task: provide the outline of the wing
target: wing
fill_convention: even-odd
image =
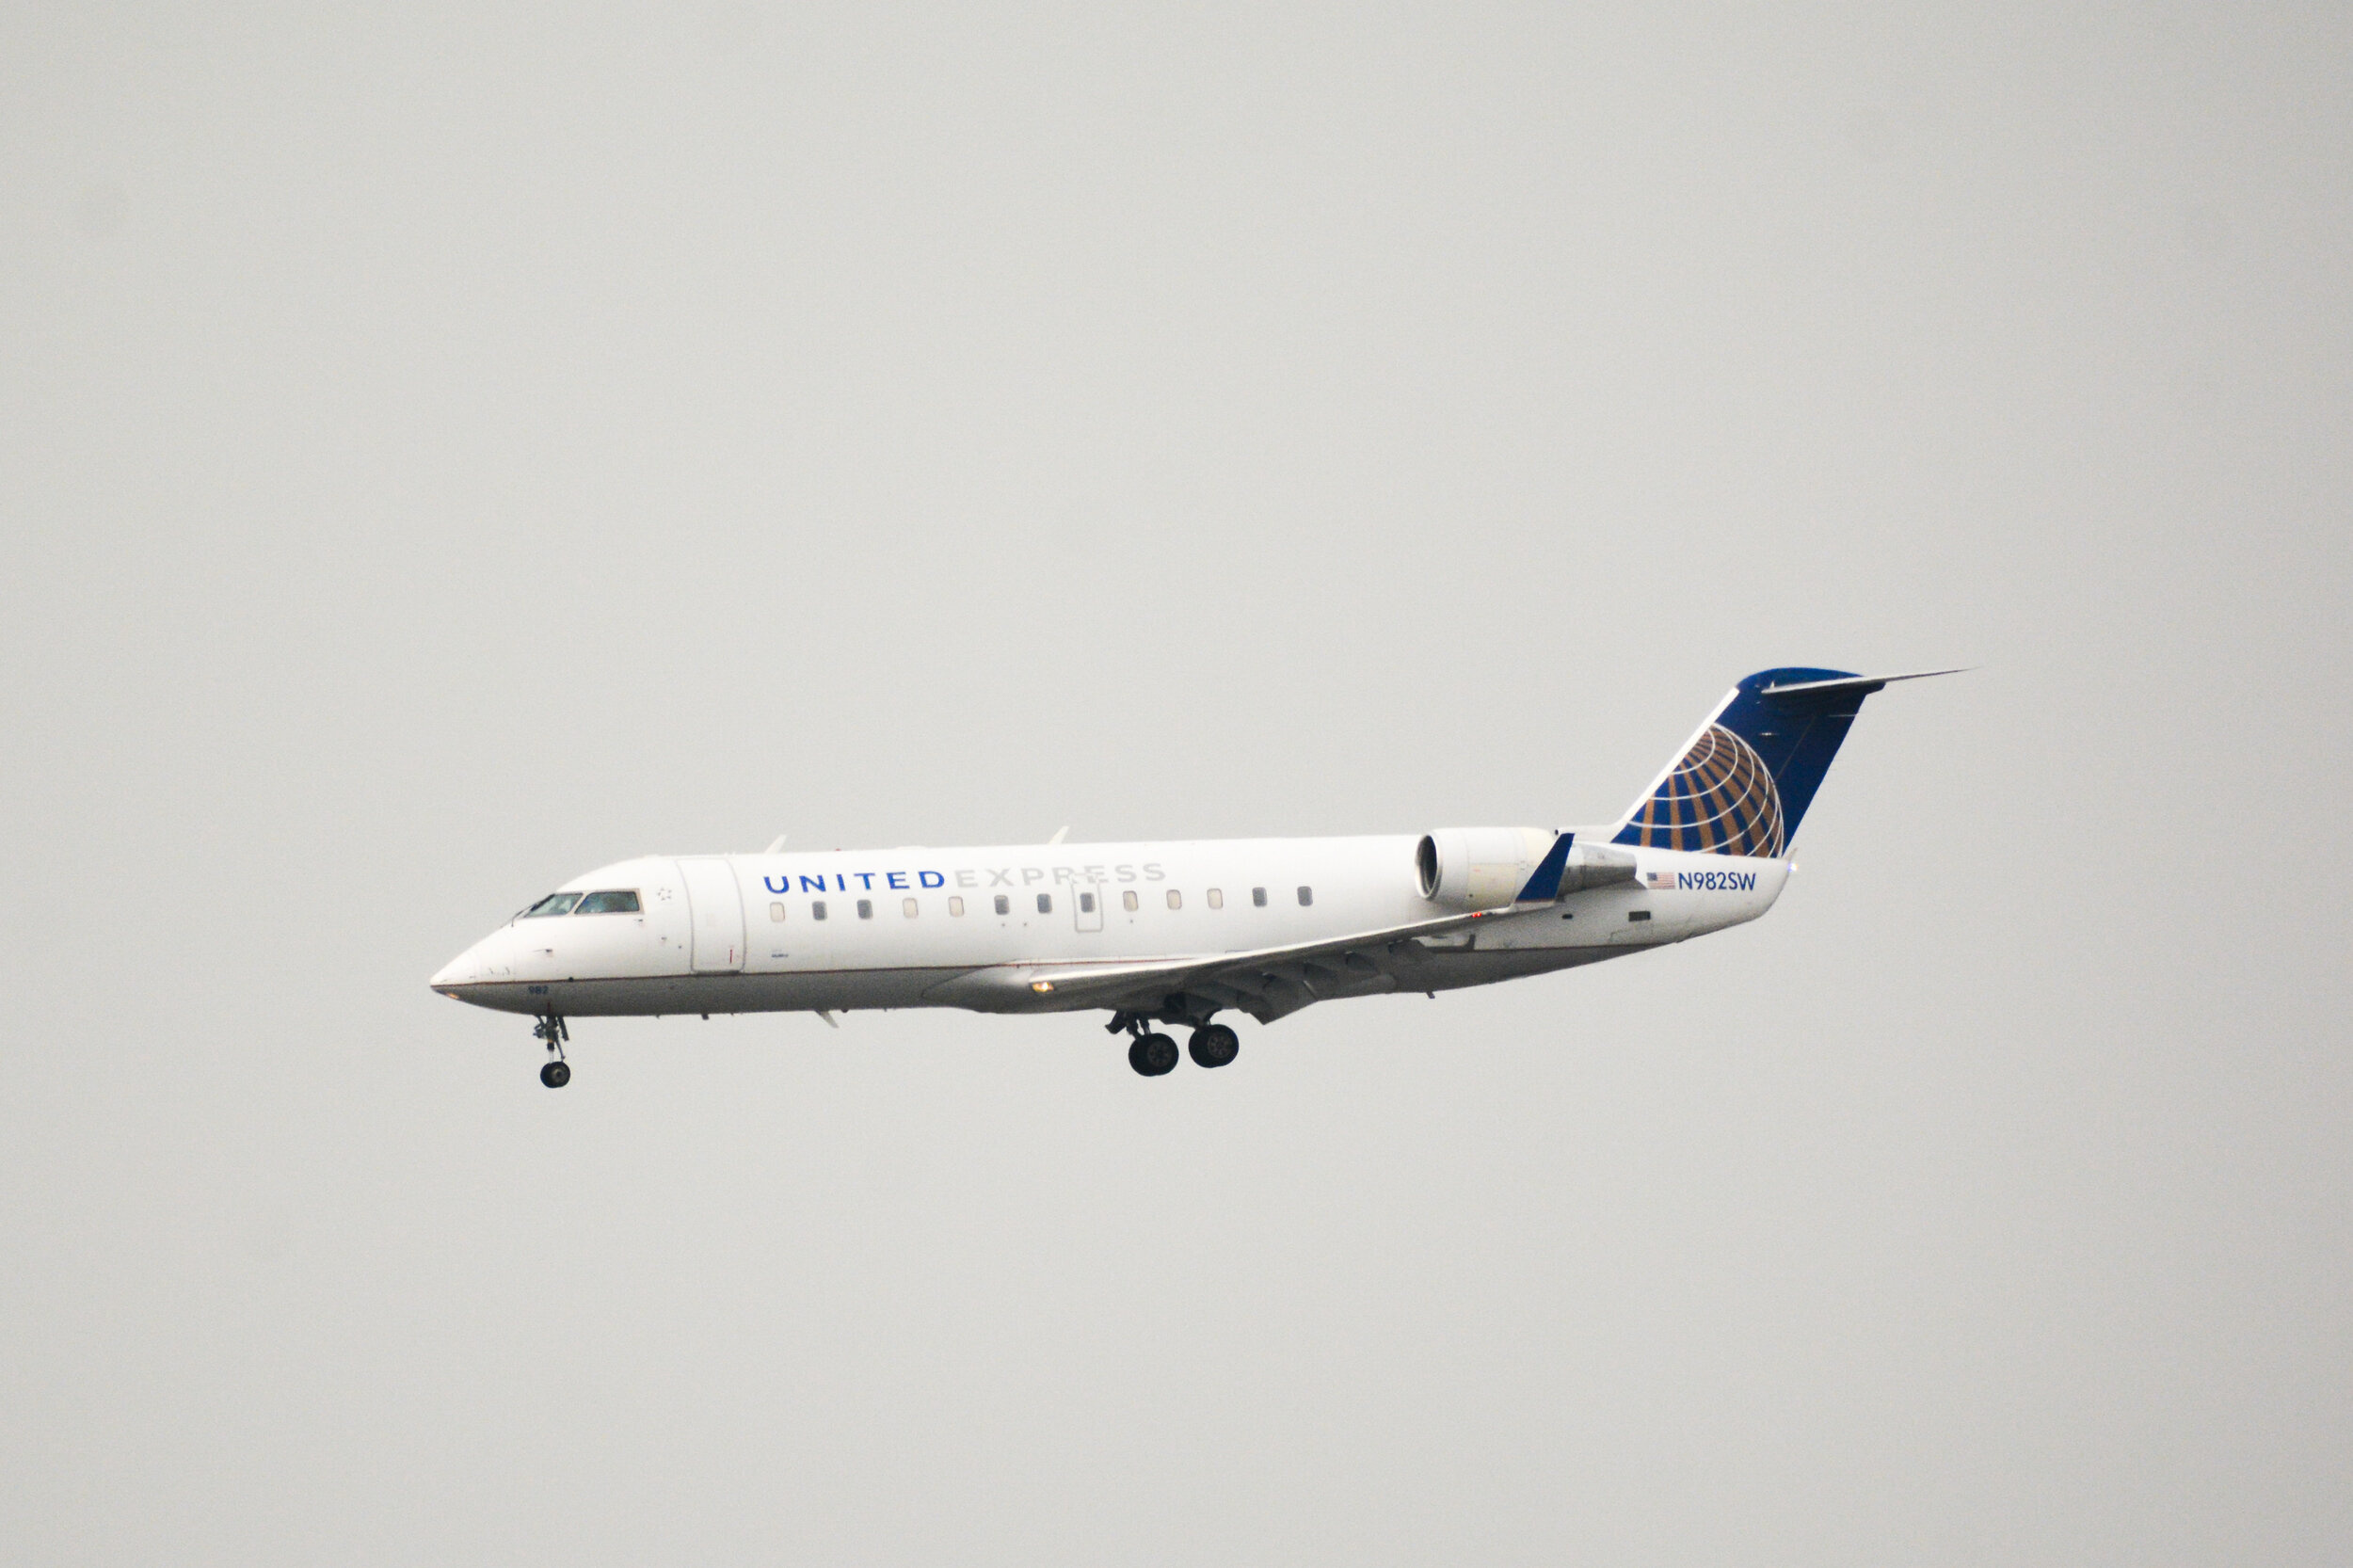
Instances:
[[[1466,931],[1478,921],[1513,912],[1508,907],[1435,919],[1305,943],[1173,960],[1089,964],[1012,965],[973,972],[944,983],[928,993],[935,1000],[991,1012],[1041,1012],[1097,1009],[1156,1009],[1174,992],[1202,996],[1268,1022],[1319,1000],[1411,988],[1416,968],[1433,962],[1423,941]]]

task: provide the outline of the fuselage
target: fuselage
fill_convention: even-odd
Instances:
[[[437,991],[481,1006],[536,1016],[548,1087],[568,1083],[567,1018],[589,1016],[738,1013],[938,1007],[1001,1013],[1109,1012],[1136,1074],[1158,1078],[1187,1057],[1205,1069],[1232,1064],[1240,1036],[1217,1016],[1227,1010],[1269,1023],[1318,1002],[1399,992],[1434,992],[1531,976],[1655,948],[1757,919],[1774,904],[1793,870],[1787,851],[1865,697],[1893,682],[1945,671],[1874,677],[1786,665],[1743,677],[1619,819],[1599,828],[1456,827],[1413,836],[1031,845],[635,858],[579,876],[495,930],[432,977]],[[1183,1050],[1156,1025],[1190,1030]]]
[[[1024,978],[1288,948],[1409,927],[1462,910],[1424,891],[1414,835],[639,857],[581,875],[478,941],[431,979],[436,991],[477,1005],[522,1014],[567,1016],[951,1007],[995,1012],[1050,1012],[1099,1006]],[[1631,882],[1490,910],[1472,927],[1412,938],[1417,956],[1402,978],[1394,966],[1331,970],[1306,982],[1312,1000],[1478,985],[1572,967],[1685,939],[1755,919],[1771,906],[1791,871],[1788,861],[1641,848]]]

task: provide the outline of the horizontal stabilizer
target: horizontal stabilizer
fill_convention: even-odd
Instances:
[[[1963,668],[1947,669],[1879,676],[1860,676],[1763,686],[1758,694],[1765,696],[1780,696],[1802,694],[1824,696],[1844,692],[1868,696],[1893,682],[1966,672]]]

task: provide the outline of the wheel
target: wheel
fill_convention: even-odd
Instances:
[[[1239,1037],[1235,1031],[1225,1026],[1210,1024],[1195,1031],[1189,1041],[1189,1051],[1194,1063],[1205,1068],[1216,1068],[1231,1064],[1239,1053]]]
[[[570,1072],[568,1063],[560,1059],[546,1063],[540,1070],[539,1076],[541,1083],[552,1089],[564,1087],[569,1081]]]
[[[1174,1069],[1178,1060],[1178,1052],[1175,1041],[1167,1035],[1154,1032],[1144,1034],[1135,1039],[1129,1048],[1128,1058],[1131,1066],[1139,1075],[1149,1077],[1165,1075]]]

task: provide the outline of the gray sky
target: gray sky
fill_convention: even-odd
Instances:
[[[2353,24],[2342,8],[1653,9],[1642,23],[1530,7],[525,9],[19,6],[0,16],[0,840],[8,879],[0,1110],[0,1533],[21,1563],[2288,1563],[2353,1554],[2345,694],[2353,456]],[[1092,1016],[1019,1022],[945,1014],[582,1023],[572,1088],[543,1092],[527,1024],[434,998],[424,976],[532,894],[633,853],[811,846],[1369,831],[1611,817],[1737,676],[1773,664],[1982,669],[1873,698],[1798,840],[1802,875],[1765,923],[1592,971],[1443,998],[1342,1002],[1245,1034],[1236,1068],[1139,1081]]]

